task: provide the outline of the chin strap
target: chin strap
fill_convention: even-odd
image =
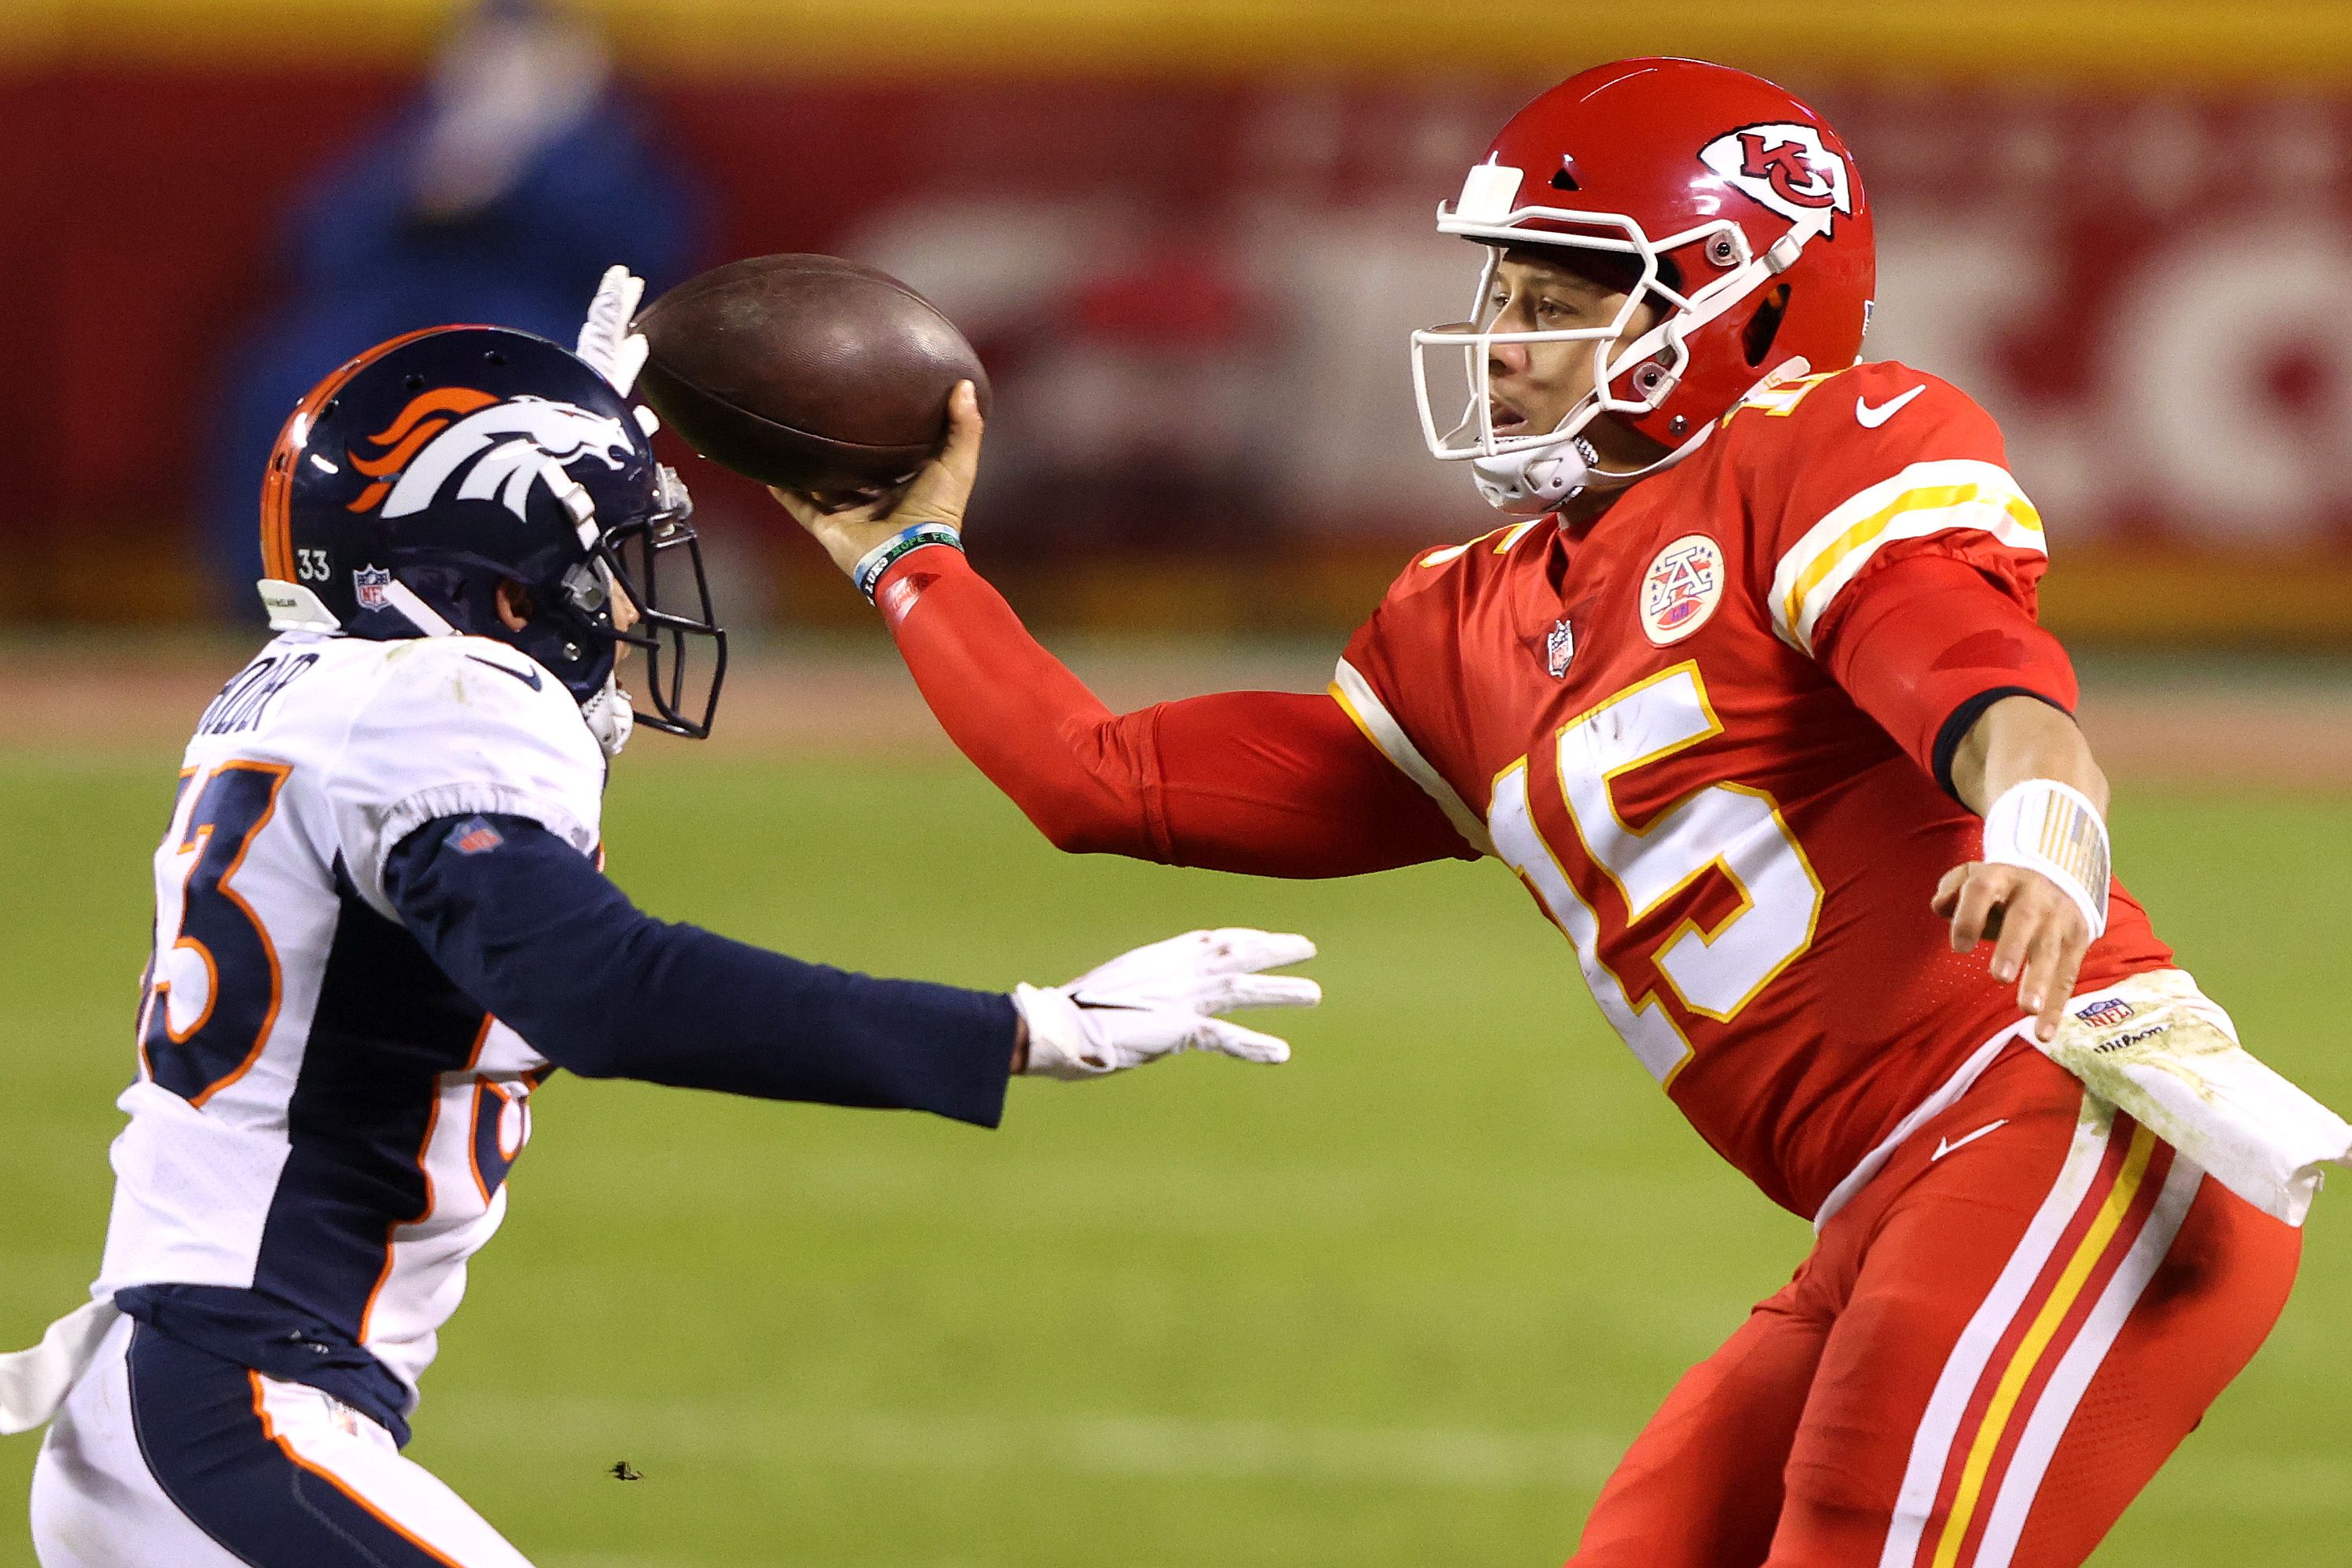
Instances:
[[[1508,516],[1535,517],[1552,512],[1584,492],[1617,490],[1677,464],[1702,447],[1714,427],[1712,420],[1692,438],[1650,464],[1631,472],[1600,468],[1598,452],[1581,434],[1566,437],[1558,443],[1470,460],[1473,479],[1483,500]]]
[[[635,720],[633,706],[627,693],[619,686],[616,672],[609,676],[604,687],[580,706],[583,717],[607,759],[619,756],[633,733]]]
[[[1555,510],[1594,483],[1598,451],[1580,434],[1555,444],[1474,458],[1470,464],[1474,483],[1483,500],[1508,516],[1535,517]]]
[[[404,617],[424,636],[440,637],[458,635],[457,627],[405,584],[395,578],[383,585],[385,603]]]
[[[1483,500],[1507,515],[1531,517],[1550,513],[1587,490],[1615,490],[1674,467],[1702,447],[1718,423],[1711,418],[1681,446],[1640,469],[1621,472],[1599,468],[1597,450],[1580,434],[1567,436],[1556,442],[1470,460],[1474,481]],[[1764,388],[1808,375],[1811,368],[1803,357],[1793,357],[1775,366],[1744,395],[1742,402]],[[1562,426],[1575,420],[1581,410],[1571,410]]]

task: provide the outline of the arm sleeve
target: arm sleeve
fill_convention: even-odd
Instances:
[[[528,816],[478,815],[436,819],[408,834],[387,857],[383,883],[400,920],[454,984],[557,1065],[587,1077],[615,1077],[771,1099],[922,1110],[989,1127],[1000,1121],[1017,1023],[1010,997],[925,983],[876,978],[807,963],[646,915],[575,849]]]
[[[2034,621],[2026,605],[2000,581],[1958,559],[1917,554],[1887,563],[1855,584],[1816,631],[1816,654],[1832,678],[1951,794],[1951,763],[1960,742],[1987,708],[2005,696],[2028,695],[2072,714],[2078,695],[2075,676],[2063,646]]]
[[[953,550],[934,547],[911,552],[877,584],[877,602],[925,700],[956,745],[1061,849],[1113,853],[1171,864],[1291,878],[1347,876],[1435,859],[1475,856],[1441,812],[1370,743],[1336,700],[1319,693],[1235,692],[1181,700],[1117,716],[1030,636],[1003,598]]]

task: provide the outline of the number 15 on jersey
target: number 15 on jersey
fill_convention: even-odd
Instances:
[[[1811,943],[1823,898],[1818,878],[1769,795],[1749,786],[1718,782],[1690,792],[1640,828],[1620,816],[1612,791],[1617,777],[1672,756],[1722,732],[1696,663],[1685,661],[1619,692],[1561,728],[1555,744],[1565,813],[1586,861],[1606,877],[1624,903],[1626,933],[1607,942],[1594,899],[1580,891],[1530,814],[1526,758],[1503,770],[1493,784],[1487,826],[1497,854],[1521,876],[1575,948],[1582,972],[1603,1015],[1654,1078],[1666,1083],[1690,1056],[1689,1041],[1655,990],[1634,998],[1604,957],[1648,917],[1710,875],[1727,878],[1740,895],[1740,906],[1709,931],[1687,916],[1651,947],[1650,959],[1685,1012],[1722,1023],[1734,1017]]]

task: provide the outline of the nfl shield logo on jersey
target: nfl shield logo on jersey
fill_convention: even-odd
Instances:
[[[1563,679],[1574,656],[1574,639],[1570,622],[1564,617],[1558,620],[1548,635],[1546,640],[1546,666],[1550,677]]]
[[[387,570],[368,566],[354,570],[352,575],[355,596],[360,609],[375,610],[383,608],[387,603],[387,589],[392,580],[392,574]]]
[[[1687,638],[1710,617],[1721,598],[1725,566],[1720,548],[1706,535],[1691,534],[1670,542],[1654,559],[1643,579],[1640,613],[1644,633],[1654,645],[1664,646]]]

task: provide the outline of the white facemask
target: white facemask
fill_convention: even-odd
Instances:
[[[1554,510],[1582,489],[1617,489],[1673,465],[1697,448],[1714,427],[1709,420],[1673,419],[1665,435],[1678,444],[1664,458],[1628,474],[1597,469],[1593,447],[1574,437],[1598,417],[1647,416],[1664,407],[1690,365],[1688,337],[1768,287],[1797,260],[1805,244],[1829,233],[1827,216],[1809,215],[1759,254],[1738,222],[1718,216],[1684,232],[1654,237],[1625,215],[1520,203],[1525,173],[1492,158],[1470,170],[1458,200],[1439,208],[1439,232],[1480,240],[1489,250],[1465,323],[1415,331],[1411,338],[1416,405],[1428,450],[1439,459],[1469,461],[1481,497],[1507,513],[1528,517]],[[1494,283],[1507,248],[1520,244],[1591,252],[1639,266],[1612,320],[1591,327],[1497,331]],[[1495,430],[1493,349],[1509,344],[1581,344],[1592,358],[1592,388],[1551,431],[1514,435]],[[1670,252],[1702,244],[1715,270],[1687,292],[1669,280],[1664,262]],[[1636,337],[1631,329],[1644,300],[1662,307],[1662,319]],[[1448,429],[1438,412],[1458,392],[1461,412]]]

